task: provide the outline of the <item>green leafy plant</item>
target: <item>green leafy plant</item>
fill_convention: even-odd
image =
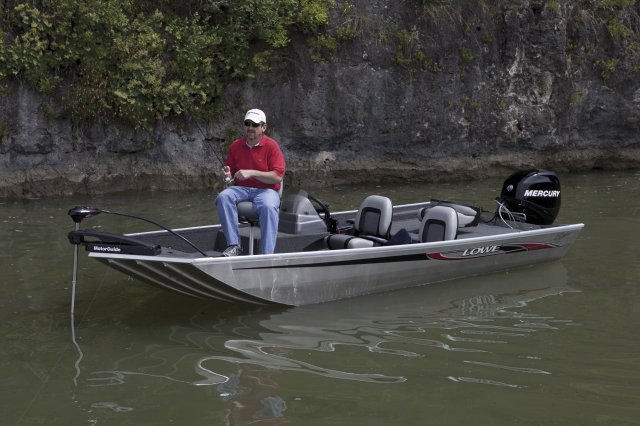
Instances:
[[[607,8],[621,8],[634,6],[636,4],[636,0],[600,0],[600,3],[602,7]]]
[[[624,39],[628,38],[633,32],[621,22],[614,18],[610,18],[607,23],[607,27],[613,39],[617,40]]]
[[[316,37],[308,40],[308,45],[312,50],[312,61],[320,63],[326,61],[325,55],[327,52],[332,53],[337,50],[337,40],[333,36],[326,34],[320,34]]]
[[[585,95],[585,91],[575,91],[571,93],[569,101],[569,105],[573,108],[577,107],[582,101]]]
[[[394,56],[394,62],[404,68],[409,68],[413,60],[415,54],[415,50],[419,39],[419,34],[417,30],[408,31],[404,28],[396,33],[396,50]]]
[[[0,79],[17,78],[46,94],[60,88],[64,89],[64,110],[75,121],[96,120],[121,120],[136,128],[147,128],[159,119],[184,115],[211,116],[222,108],[222,95],[226,85],[231,81],[255,77],[257,71],[266,71],[279,61],[294,32],[311,35],[328,23],[328,11],[334,2],[323,0],[261,0],[259,8],[252,2],[203,1],[187,0],[181,2],[162,0],[154,2],[139,0],[43,0],[36,2],[21,2],[2,11],[0,19],[4,42],[0,44]]]
[[[472,62],[474,58],[473,52],[471,49],[467,48],[461,48],[459,53],[463,63],[467,63],[467,64]]]
[[[487,33],[483,33],[481,37],[480,38],[482,42],[486,44],[490,44],[494,42],[495,40],[495,38],[493,34]]]
[[[605,59],[595,61],[595,66],[600,69],[600,74],[602,78],[606,80],[615,72],[617,68],[619,63],[619,59],[609,58],[611,59],[603,60]]]

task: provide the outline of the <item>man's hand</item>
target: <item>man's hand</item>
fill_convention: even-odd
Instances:
[[[224,166],[223,168],[224,180],[226,184],[228,184],[232,183],[233,179],[231,175],[230,167],[228,166]]]
[[[235,179],[242,180],[246,180],[250,178],[255,176],[254,170],[245,169],[243,170],[239,170],[235,173],[234,178]]]
[[[270,171],[268,172],[250,169],[242,169],[237,171],[233,177],[235,181],[239,181],[246,180],[252,178],[256,179],[264,183],[273,184],[281,182],[282,178],[276,172]]]

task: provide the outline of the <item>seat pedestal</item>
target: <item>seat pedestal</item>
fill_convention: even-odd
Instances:
[[[255,225],[259,224],[259,217],[253,206],[253,203],[249,201],[242,201],[237,204],[239,222],[243,223],[247,223],[250,225],[249,236],[249,255],[254,255],[254,238],[253,234]]]

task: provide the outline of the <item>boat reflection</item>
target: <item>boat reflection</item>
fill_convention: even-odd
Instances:
[[[94,369],[84,377],[87,387],[99,387],[125,385],[142,378],[175,382],[193,386],[211,386],[219,400],[228,403],[228,416],[237,416],[240,409],[251,418],[282,419],[287,405],[279,391],[278,377],[284,373],[298,373],[318,375],[326,378],[375,383],[401,383],[409,380],[405,372],[395,372],[388,358],[380,363],[362,362],[379,355],[413,359],[444,351],[466,355],[462,363],[471,366],[543,374],[548,373],[538,369],[499,365],[472,358],[474,354],[488,353],[494,346],[508,344],[510,339],[526,337],[540,330],[556,330],[572,321],[522,312],[521,308],[538,299],[573,291],[567,284],[567,271],[559,261],[525,269],[329,303],[288,308],[241,306],[207,303],[186,322],[169,325],[170,332],[160,324],[151,328],[145,338],[129,343],[129,355],[117,359],[110,368]],[[518,387],[516,384],[460,375],[453,372],[442,375],[453,382],[476,382]],[[378,365],[379,371],[371,371],[364,365]]]
[[[487,352],[487,345],[508,343],[508,338],[525,336],[541,329],[555,329],[561,321],[553,318],[522,314],[510,309],[525,306],[533,300],[574,290],[566,286],[566,269],[557,261],[544,266],[447,283],[325,304],[297,307],[274,314],[259,322],[260,339],[229,339],[224,342],[224,347],[233,352],[232,356],[213,355],[200,359],[196,366],[197,373],[207,378],[197,384],[211,384],[220,379],[213,368],[209,367],[223,361],[240,365],[258,365],[262,367],[305,372],[332,378],[368,382],[405,382],[405,376],[329,368],[301,360],[297,354],[313,351],[331,353],[347,347],[363,350],[367,352],[406,357],[425,357],[425,347],[457,352],[478,353]]]

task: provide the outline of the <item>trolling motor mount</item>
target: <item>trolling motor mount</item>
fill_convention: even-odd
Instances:
[[[152,220],[145,218],[128,214],[91,207],[77,205],[68,211],[69,215],[75,223],[75,230],[70,232],[68,236],[70,243],[76,246],[83,244],[88,251],[97,252],[115,252],[123,254],[130,254],[149,255],[154,256],[160,254],[161,250],[160,246],[155,244],[151,244],[129,237],[111,233],[79,230],[81,220],[103,213],[130,218],[144,221],[155,225],[182,240],[193,248],[203,256],[208,257],[207,253],[202,250],[183,236],[161,224]],[[89,237],[92,241],[85,238]]]

